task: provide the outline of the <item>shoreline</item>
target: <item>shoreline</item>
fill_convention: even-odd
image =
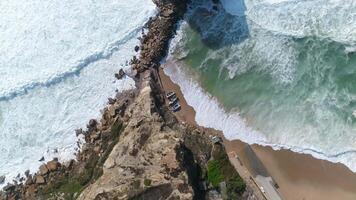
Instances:
[[[168,2],[160,0],[152,0],[158,11],[155,16],[150,18],[144,25],[142,29],[142,33],[137,46],[131,46],[137,55],[126,59],[133,71],[126,75],[122,69],[117,71],[113,76],[120,80],[125,76],[129,76],[133,78],[136,84],[136,88],[120,92],[116,91],[113,98],[109,97],[106,105],[102,108],[97,108],[102,113],[100,118],[88,120],[87,126],[73,131],[77,136],[82,135],[84,140],[80,150],[76,153],[76,160],[72,159],[66,162],[60,162],[56,157],[52,160],[41,160],[42,164],[36,171],[32,172],[26,171],[25,176],[21,176],[19,181],[14,180],[10,182],[0,190],[0,199],[74,199],[79,198],[83,191],[98,180],[104,174],[105,163],[114,150],[122,132],[131,124],[139,125],[142,121],[134,118],[131,122],[131,113],[126,113],[132,104],[139,100],[145,103],[145,99],[137,99],[140,93],[145,93],[146,85],[150,83],[146,79],[151,79],[157,85],[157,75],[153,75],[148,77],[146,72],[157,70],[162,59],[166,56],[169,43],[176,29],[177,23],[182,17],[186,11],[187,1],[181,1],[173,0]],[[137,149],[133,149],[129,156],[137,154]],[[137,188],[132,188],[135,193]],[[0,182],[4,178],[0,176]],[[161,90],[155,88],[156,92]],[[135,182],[131,183],[136,186]]]
[[[344,165],[340,163],[335,163],[325,160],[318,159],[308,154],[301,154],[284,149],[278,150],[274,150],[270,147],[255,144],[251,146],[254,151],[274,180],[276,181],[280,188],[278,189],[284,199],[292,200],[307,199],[319,200],[332,199],[356,199],[356,174],[354,173]],[[191,125],[197,125],[194,119],[195,115],[195,110],[187,104],[178,84],[173,83],[169,77],[160,69],[160,76],[165,90],[175,91],[181,102],[182,110],[176,114],[177,118]],[[234,140],[230,141],[224,138],[224,144],[228,154],[233,153],[239,156],[242,162],[248,169],[251,174],[251,164],[246,153],[245,147],[247,144],[239,140]],[[214,131],[218,134],[223,137],[223,134],[219,131]]]
[[[130,115],[125,115],[125,111],[130,108],[132,103],[145,88],[136,87],[136,89],[117,94],[115,99],[108,98],[108,105],[104,110],[103,117],[99,120],[90,120],[86,131],[78,130],[78,134],[84,135],[86,142],[82,150],[78,154],[78,162],[72,161],[64,164],[54,160],[42,165],[37,173],[29,176],[24,185],[18,184],[6,186],[7,195],[15,198],[21,195],[28,197],[50,191],[61,186],[78,189],[74,191],[65,191],[77,198],[79,193],[84,200],[85,191],[99,179],[109,180],[112,176],[106,176],[102,178],[106,171],[119,164],[113,161],[107,167],[107,159],[114,152],[121,133],[126,126],[143,131],[139,129],[143,119],[130,120]],[[278,182],[282,195],[287,199],[356,199],[356,191],[355,187],[356,175],[346,169],[340,164],[335,164],[285,150],[277,151],[257,145],[251,146],[274,179]],[[172,90],[176,92],[181,102],[182,110],[176,114],[178,121],[209,132],[213,132],[223,137],[221,132],[198,126],[195,121],[195,110],[187,104],[179,87],[171,81],[169,77],[164,75],[159,63],[164,56],[167,49],[169,39],[174,29],[176,18],[175,14],[179,15],[168,7],[164,7],[162,2],[158,0],[154,1],[159,8],[163,8],[156,19],[150,20],[148,24],[156,23],[148,33],[141,41],[141,50],[139,58],[134,57],[130,63],[139,73],[140,79],[136,81],[137,85],[145,84],[149,86],[149,82],[141,82],[145,79],[152,78],[156,85],[161,84],[163,91],[154,97],[158,101],[165,91]],[[251,174],[252,163],[247,162],[249,157],[246,153],[245,148],[247,144],[237,140],[231,141],[223,140],[226,151],[231,159],[235,154],[240,157],[244,167],[240,169],[235,168],[256,193],[260,188],[253,187],[253,183],[248,178]],[[138,149],[134,144],[131,152],[123,153],[131,159],[125,161],[136,161],[135,157],[138,153]],[[146,102],[142,99],[138,99],[149,114],[152,104]],[[144,72],[151,71],[157,72],[159,69],[159,73],[147,78]],[[168,160],[174,158],[174,154],[167,154]],[[138,132],[137,138],[142,138],[142,132]],[[121,142],[127,144],[134,141],[129,140]],[[156,155],[161,159],[159,150]],[[111,182],[106,182],[109,186],[113,186]],[[161,120],[159,116],[153,120]],[[132,162],[131,168],[136,167]],[[155,79],[161,79],[162,83]],[[137,108],[137,114],[141,112]],[[328,175],[330,171],[335,173]],[[161,176],[158,180],[164,180]],[[319,172],[322,167],[323,173]],[[145,141],[137,140],[141,143]],[[147,162],[143,166],[148,166]],[[119,174],[116,170],[114,174]],[[334,187],[335,182],[338,187]],[[258,196],[264,194],[255,194]]]

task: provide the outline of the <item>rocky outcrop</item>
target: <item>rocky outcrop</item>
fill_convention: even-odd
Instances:
[[[221,144],[214,144],[208,136],[209,132],[198,128],[182,124],[178,121],[165,105],[160,86],[157,81],[155,74],[148,70],[141,75],[140,87],[136,90],[123,93],[117,96],[103,111],[103,115],[100,121],[91,121],[88,125],[86,131],[78,130],[76,134],[84,134],[86,142],[78,156],[78,162],[73,161],[61,164],[54,160],[42,165],[35,175],[29,177],[24,185],[13,185],[7,189],[6,199],[70,199],[74,198],[86,200],[93,199],[224,199],[219,188],[211,184],[209,178],[209,162],[218,159],[217,155],[227,158],[224,148]],[[236,188],[229,194],[241,197],[244,193]],[[239,175],[230,167],[228,172],[233,176]],[[222,164],[227,166],[232,164],[227,162]]]
[[[130,119],[124,123],[125,127],[119,138],[118,142],[114,147],[108,157],[103,166],[103,174],[96,182],[88,186],[77,199],[94,199],[98,198],[115,199],[158,199],[163,197],[163,199],[192,199],[193,195],[192,189],[188,182],[188,177],[178,160],[183,132],[174,130],[165,125],[161,109],[160,95],[152,88],[153,82],[151,76],[146,74],[142,83],[140,92],[135,100],[129,107],[125,113],[125,118]]]
[[[81,199],[85,200],[96,199],[143,199],[147,200],[166,199],[174,200],[179,199],[251,199],[250,193],[246,193],[244,183],[229,162],[224,148],[220,143],[214,144],[209,137],[209,131],[183,124],[179,122],[165,104],[165,99],[156,70],[161,60],[166,54],[169,40],[173,35],[177,21],[182,17],[185,11],[187,2],[183,0],[154,0],[159,10],[158,15],[147,23],[148,33],[142,36],[140,46],[135,47],[135,51],[139,51],[139,58],[134,57],[131,61],[132,67],[137,70],[137,89],[118,93],[115,98],[109,98],[107,107],[102,110],[102,116],[100,120],[90,119],[86,130],[76,130],[76,134],[84,136],[85,142],[77,156],[77,160],[64,163],[60,163],[55,159],[42,165],[37,173],[31,175],[27,173],[27,178],[25,182],[10,184],[4,188],[4,192],[0,195],[0,199]],[[122,70],[115,77],[120,78],[125,75]]]
[[[214,186],[210,185],[207,175],[208,171],[208,162],[214,159],[214,155],[222,156],[227,159],[225,151],[221,144],[213,144],[207,132],[179,123],[164,104],[164,99],[161,95],[162,93],[153,73],[146,71],[143,76],[139,93],[132,104],[127,108],[123,117],[128,120],[123,123],[124,128],[119,137],[118,142],[114,147],[103,165],[103,172],[100,178],[86,188],[81,194],[78,199],[170,199],[218,199],[223,197]],[[238,174],[234,170],[230,163],[225,163],[226,166],[230,165],[230,174],[239,178]],[[240,197],[244,191],[232,191],[236,197]],[[211,197],[212,193],[216,193],[214,198]]]
[[[158,15],[150,20],[146,25],[146,27],[148,30],[147,34],[143,34],[141,38],[140,52],[139,59],[133,58],[131,61],[133,68],[141,72],[149,68],[156,68],[160,65],[160,61],[166,56],[169,43],[169,41],[173,36],[176,29],[177,23],[183,16],[187,8],[187,4],[188,0],[153,0],[159,10]],[[135,50],[139,50],[136,47]]]

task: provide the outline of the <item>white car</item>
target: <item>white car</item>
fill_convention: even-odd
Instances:
[[[175,96],[173,97],[172,97],[169,103],[169,106],[172,106],[178,102],[178,98]]]
[[[180,110],[181,108],[180,104],[178,102],[172,106],[171,109],[173,112],[176,112]]]
[[[166,98],[170,99],[171,98],[176,96],[177,95],[173,92],[170,92],[166,93]]]

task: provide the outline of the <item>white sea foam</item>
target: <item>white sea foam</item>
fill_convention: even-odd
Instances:
[[[23,92],[39,85],[45,86],[58,81],[63,77],[77,73],[90,62],[107,57],[122,43],[136,34],[138,26],[146,22],[147,16],[151,16],[154,11],[153,3],[143,0],[137,0],[132,2],[107,0],[96,2],[83,0],[75,1],[66,1],[52,0],[43,2],[22,0],[15,1],[5,0],[0,3],[0,46],[0,67],[0,98],[10,98],[15,94]]]
[[[135,87],[134,81],[128,78],[118,81],[113,77],[113,73],[125,65],[125,61],[135,54],[133,48],[138,42],[139,30],[149,18],[156,12],[155,7],[151,0],[117,1],[107,0],[98,2],[78,1],[64,1],[53,0],[45,2],[27,1],[1,1],[0,6],[0,48],[0,114],[0,175],[6,175],[6,182],[11,181],[18,173],[22,173],[28,169],[33,173],[41,163],[37,161],[43,156],[48,160],[58,156],[61,161],[73,158],[77,147],[74,129],[84,128],[89,119],[98,117],[109,96],[114,95],[116,88],[120,91]]]
[[[329,38],[335,41],[354,46],[356,45],[356,2],[353,0],[315,0],[311,1],[303,0],[245,0],[247,18],[255,23],[261,28],[272,32],[279,35],[286,35],[300,38],[310,36],[316,36],[322,38]],[[221,1],[227,11],[233,14],[236,12],[239,13],[242,7],[238,6],[231,6],[231,1]],[[241,5],[239,3],[235,5]]]
[[[261,143],[266,141],[266,138],[261,134],[257,132],[246,126],[246,124],[242,118],[240,117],[238,113],[226,113],[222,108],[216,99],[204,92],[197,82],[190,78],[178,65],[171,60],[164,66],[164,72],[171,78],[174,83],[178,84],[181,88],[185,98],[188,104],[194,108],[196,112],[196,117],[195,119],[198,124],[205,127],[212,128],[223,131],[223,132],[227,139],[239,139],[250,143],[254,143],[258,142]]]
[[[167,60],[168,64],[164,70],[166,74],[170,76],[174,83],[179,84],[187,101],[196,111],[196,121],[200,125],[223,131],[225,136],[229,139],[240,139],[251,144],[256,143],[273,147],[275,149],[289,149],[295,152],[301,153],[310,154],[317,158],[328,160],[332,162],[339,162],[344,164],[352,170],[356,172],[356,147],[355,145],[356,137],[353,130],[339,118],[335,118],[335,115],[329,110],[323,109],[327,105],[333,104],[337,95],[341,95],[353,99],[349,94],[330,93],[326,89],[318,90],[310,95],[307,101],[315,102],[312,106],[315,111],[314,115],[316,123],[328,123],[333,124],[326,130],[332,134],[327,135],[319,132],[318,125],[306,124],[306,127],[301,127],[295,123],[293,126],[293,120],[285,119],[285,126],[275,127],[272,122],[271,124],[276,132],[260,132],[250,126],[251,123],[240,117],[237,111],[226,112],[216,99],[202,89],[197,81],[181,62],[176,60],[176,56],[180,57],[184,57],[189,53],[189,49],[185,49],[181,42],[187,39],[182,30],[186,24],[182,22],[182,29],[171,43],[171,54]],[[298,52],[295,51],[294,43],[291,38],[283,34],[276,34],[261,28],[253,22],[250,23],[250,37],[238,44],[222,48],[218,50],[209,50],[205,61],[213,59],[222,59],[222,66],[229,69],[231,78],[237,74],[246,72],[251,67],[259,66],[261,71],[267,71],[274,76],[275,79],[285,83],[292,82],[294,74]],[[200,67],[204,67],[204,61]],[[303,120],[308,120],[304,116]]]
[[[248,123],[242,118],[240,116],[238,112],[226,112],[220,104],[215,98],[204,91],[199,85],[180,65],[170,58],[164,67],[164,73],[168,75],[174,83],[178,84],[180,87],[188,104],[194,108],[196,112],[196,122],[202,126],[222,131],[227,139],[231,140],[238,139],[250,144],[259,144],[265,146],[271,146],[274,150],[284,149],[288,149],[298,153],[309,154],[317,158],[331,161],[337,163],[339,162],[344,164],[356,173],[356,151],[350,148],[340,148],[339,143],[344,141],[335,138],[332,142],[333,147],[329,149],[328,153],[318,147],[318,143],[310,143],[310,137],[314,137],[311,135],[295,134],[300,136],[298,137],[292,137],[287,134],[281,135],[276,138],[272,138],[258,131],[247,125]]]

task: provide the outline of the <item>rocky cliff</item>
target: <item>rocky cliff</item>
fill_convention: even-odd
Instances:
[[[132,58],[131,63],[133,67],[138,72],[136,76],[137,85],[136,89],[117,94],[115,99],[108,99],[108,105],[103,110],[101,120],[90,120],[86,130],[77,130],[76,134],[84,136],[85,142],[77,156],[77,160],[64,163],[59,163],[56,159],[41,166],[38,172],[32,175],[28,174],[25,182],[10,184],[5,187],[0,199],[143,199],[147,200],[166,199],[254,199],[253,192],[246,188],[244,182],[229,161],[223,145],[219,142],[211,140],[209,132],[199,127],[190,126],[178,121],[166,105],[164,92],[161,87],[157,70],[161,60],[166,54],[169,40],[174,33],[176,24],[185,12],[187,2],[175,0],[154,0],[160,10],[156,17],[147,23],[148,33],[142,36],[140,48],[136,46],[135,50],[140,50],[139,57]],[[121,72],[115,76],[120,78],[125,75]]]

